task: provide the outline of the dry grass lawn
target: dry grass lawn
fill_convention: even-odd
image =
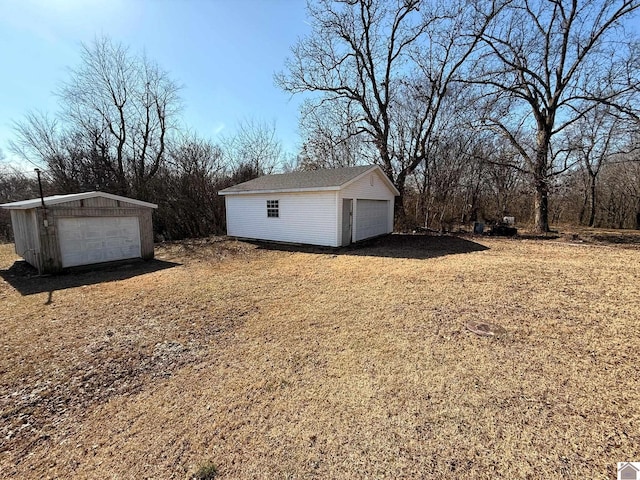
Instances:
[[[157,261],[39,279],[19,262],[11,245],[0,245],[0,466],[1,478],[44,478],[188,479],[209,462],[216,464],[220,478],[304,479],[309,478],[532,478],[614,478],[616,461],[640,460],[640,347],[640,249],[635,245],[602,245],[556,240],[394,236],[368,246],[340,251],[274,248],[220,239],[157,246]],[[508,333],[498,338],[479,337],[464,328],[468,320],[488,321],[504,327]]]

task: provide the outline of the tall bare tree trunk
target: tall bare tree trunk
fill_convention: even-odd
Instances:
[[[548,203],[548,195],[549,191],[547,170],[548,164],[548,156],[550,141],[550,134],[542,128],[537,135],[537,148],[535,162],[534,175],[535,195],[534,199],[535,219],[535,228],[536,232],[541,233],[549,232]]]
[[[584,222],[584,218],[586,214],[587,205],[589,200],[588,198],[588,194],[585,192],[583,196],[584,197],[582,203],[578,219],[578,224],[582,226]]]
[[[590,213],[588,227],[594,227],[595,222],[596,204],[596,179],[595,175],[590,175]]]
[[[549,232],[548,209],[548,187],[546,179],[536,179],[536,186],[534,203],[535,213],[535,230],[540,233],[544,233]]]
[[[401,194],[395,199],[394,208],[394,213],[396,228],[402,230],[406,229],[407,225],[407,217],[404,204],[404,196],[406,184],[406,177],[401,174],[396,181],[395,185],[398,190]]]

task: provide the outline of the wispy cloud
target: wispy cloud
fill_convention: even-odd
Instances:
[[[226,127],[225,123],[221,122],[216,122],[218,123],[215,123],[212,130],[214,135],[217,135],[221,133]]]

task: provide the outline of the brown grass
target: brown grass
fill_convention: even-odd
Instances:
[[[191,478],[203,465],[216,464],[219,478],[613,478],[617,461],[640,460],[640,391],[638,381],[640,322],[640,249],[576,241],[397,236],[362,247],[338,251],[268,247],[218,239],[157,246],[157,262],[45,278],[29,277],[33,272],[17,263],[11,245],[0,245],[0,329],[0,472],[4,478]],[[472,334],[464,325],[472,319],[505,327],[507,333],[493,339]]]

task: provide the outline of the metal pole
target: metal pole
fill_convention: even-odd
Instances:
[[[48,228],[48,224],[47,213],[45,204],[44,199],[42,187],[40,174],[40,170],[38,168],[34,169],[37,174],[39,187],[40,196],[43,212],[43,224],[45,228]]]
[[[41,182],[40,169],[36,168],[34,170],[37,174],[39,189],[41,201],[43,209],[45,208],[45,204],[43,194],[42,186]]]

